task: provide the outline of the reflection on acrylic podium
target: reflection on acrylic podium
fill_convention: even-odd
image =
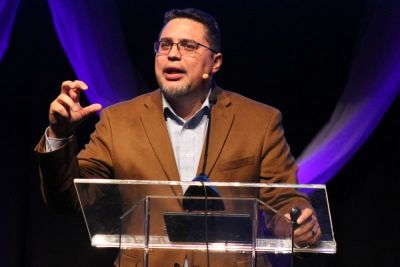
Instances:
[[[249,266],[257,266],[257,261],[269,255],[285,254],[289,259],[295,252],[336,254],[336,244],[333,232],[326,189],[324,185],[290,185],[258,183],[182,182],[169,181],[86,179],[75,179],[74,181],[92,245],[96,247],[116,247],[122,250],[140,250],[143,254],[144,266],[148,266],[151,257],[161,250],[182,251],[203,254],[207,253],[218,263],[218,257],[224,258],[239,259],[245,258],[249,259]],[[262,190],[274,190],[285,192],[297,191],[308,195],[317,215],[322,233],[321,240],[315,245],[303,248],[295,246],[292,237],[293,231],[291,221],[258,198]],[[182,195],[183,189],[189,188],[206,194]],[[217,195],[209,193],[216,190]]]

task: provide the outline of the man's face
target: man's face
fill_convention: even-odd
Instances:
[[[177,96],[188,95],[192,92],[198,92],[202,90],[209,90],[206,87],[210,86],[209,79],[204,79],[203,76],[206,72],[210,76],[218,70],[221,63],[221,54],[215,54],[208,49],[200,46],[193,55],[187,56],[181,54],[176,45],[173,45],[168,55],[162,55],[156,54],[155,59],[155,72],[158,83],[163,92],[170,97]],[[165,25],[160,34],[159,40],[166,40],[175,43],[185,40],[192,40],[209,47],[210,45],[206,39],[206,29],[204,25],[198,22],[188,19],[182,18],[178,18],[172,20]]]

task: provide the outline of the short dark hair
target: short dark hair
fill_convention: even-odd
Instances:
[[[207,33],[206,39],[209,43],[212,49],[219,52],[221,48],[221,36],[219,27],[216,19],[209,14],[201,10],[193,8],[188,8],[184,9],[173,9],[165,12],[164,17],[164,26],[170,21],[177,18],[185,18],[193,20],[202,24],[206,27],[206,35]]]

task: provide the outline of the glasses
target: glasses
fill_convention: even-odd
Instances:
[[[173,42],[168,40],[162,40],[154,43],[154,52],[160,55],[168,55],[172,49],[173,45],[176,45],[178,50],[182,56],[191,56],[195,55],[197,50],[200,46],[205,48],[213,52],[213,53],[217,53],[218,52],[211,48],[192,40],[182,40],[176,43]]]

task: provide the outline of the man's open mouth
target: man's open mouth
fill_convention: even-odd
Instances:
[[[185,70],[180,68],[173,67],[169,67],[164,69],[164,74],[167,80],[178,80],[182,78],[185,72]]]

